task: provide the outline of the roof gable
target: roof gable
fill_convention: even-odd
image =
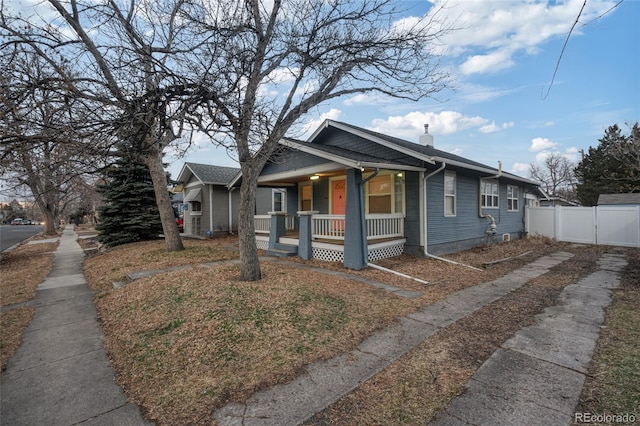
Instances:
[[[221,185],[228,185],[239,172],[239,168],[219,166],[206,164],[186,162],[178,178],[179,181],[187,181],[191,175],[195,176],[202,184]]]
[[[517,176],[469,159],[437,149],[431,146],[426,146],[355,126],[350,124],[330,120],[326,120],[307,141],[312,144],[322,140],[322,134],[332,128],[339,129],[365,138],[372,142],[380,144],[411,157],[432,163],[436,161],[443,162],[460,167],[482,172],[487,174],[494,175],[501,173],[503,177],[536,185],[536,183],[528,179]]]

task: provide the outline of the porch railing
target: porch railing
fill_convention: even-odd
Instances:
[[[367,234],[368,239],[374,239],[400,237],[404,236],[404,214],[372,214],[365,217]],[[312,239],[321,239],[344,240],[345,220],[344,215],[314,215],[312,218]]]
[[[400,237],[404,236],[404,214],[371,214],[365,216],[367,233],[368,238],[387,238]]]
[[[269,234],[270,230],[271,220],[271,215],[254,215],[254,225],[256,233],[265,234]],[[285,221],[285,225],[287,230],[291,230],[295,229],[295,215],[286,215]]]

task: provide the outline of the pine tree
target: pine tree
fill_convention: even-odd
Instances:
[[[119,154],[118,160],[107,170],[107,183],[98,187],[99,192],[103,195],[103,204],[100,208],[99,222],[96,228],[99,232],[98,240],[109,247],[139,241],[156,239],[162,232],[162,226],[158,209],[155,198],[154,190],[149,169],[136,154],[123,148]]]
[[[578,179],[577,194],[579,201],[586,206],[596,205],[600,194],[640,192],[640,167],[636,164],[640,155],[637,151],[640,149],[635,137],[638,127],[636,122],[630,135],[624,135],[618,125],[614,124],[607,129],[603,138],[599,139],[599,144],[596,148],[590,147],[588,152],[575,169],[575,174]]]

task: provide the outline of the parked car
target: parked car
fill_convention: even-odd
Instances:
[[[178,227],[179,232],[182,233],[184,232],[184,220],[182,215],[176,218],[176,223]]]
[[[31,220],[27,219],[24,219],[22,223],[22,225],[30,225],[32,224]]]
[[[23,223],[23,219],[18,217],[19,218],[16,218],[11,221],[11,225],[22,225]]]

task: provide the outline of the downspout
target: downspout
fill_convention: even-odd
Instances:
[[[209,235],[213,235],[214,227],[214,222],[213,201],[213,184],[212,184],[208,187],[210,188],[209,193],[209,217],[210,223],[209,230],[211,234]]]
[[[427,201],[428,197],[426,196],[427,188],[427,180],[436,174],[444,170],[446,166],[446,162],[443,161],[441,167],[429,174],[424,177],[424,189],[425,193],[423,206],[425,219],[424,224],[424,255],[428,257],[443,261],[445,262],[462,266],[479,271],[483,270],[469,265],[454,261],[431,254],[428,251],[428,240],[427,236],[428,232],[427,207]]]
[[[232,192],[237,188],[233,187],[229,189],[228,194],[228,226],[229,234],[234,236],[233,231],[233,209],[232,196]]]

